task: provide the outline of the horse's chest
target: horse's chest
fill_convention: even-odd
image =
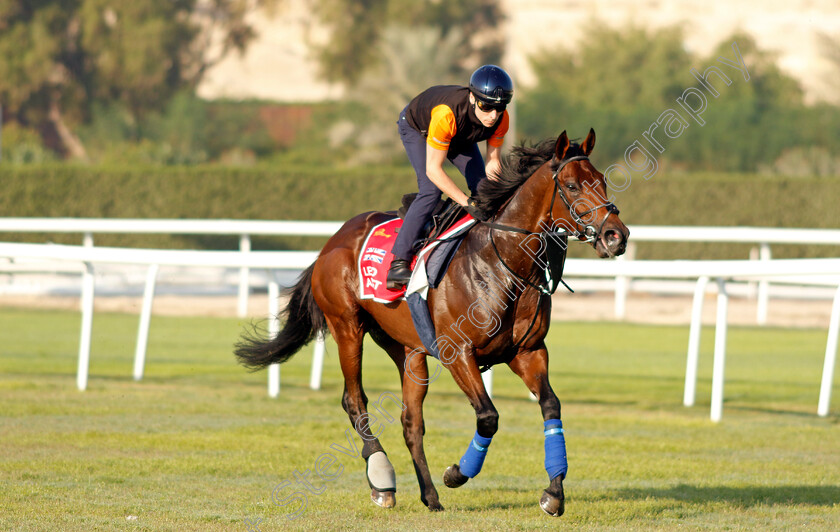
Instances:
[[[435,327],[438,333],[445,335],[456,343],[470,344],[478,351],[485,353],[502,353],[514,346],[527,347],[541,343],[547,332],[548,319],[542,315],[547,314],[542,306],[530,305],[504,305],[479,298],[464,306],[459,313],[449,311],[440,313],[434,317]]]

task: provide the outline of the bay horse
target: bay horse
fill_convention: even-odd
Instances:
[[[546,286],[545,246],[546,236],[560,234],[590,243],[601,258],[623,254],[630,232],[618,216],[618,209],[607,200],[605,178],[588,159],[596,143],[593,129],[581,144],[570,142],[565,131],[555,140],[551,139],[532,147],[519,146],[504,158],[500,175],[481,181],[476,194],[479,208],[493,214],[490,221],[476,224],[465,237],[438,287],[428,291],[427,300],[435,331],[447,331],[436,338],[439,357],[476,411],[476,432],[462,460],[446,469],[442,480],[451,489],[462,485],[479,473],[492,437],[497,432],[499,415],[483,384],[480,369],[505,362],[537,398],[545,423],[545,465],[550,480],[540,499],[540,506],[548,515],[559,516],[564,512],[563,481],[568,468],[559,402],[548,380],[548,354],[544,340],[550,324],[551,295]],[[393,217],[394,213],[368,212],[350,219],[326,244],[315,261],[288,291],[290,298],[284,311],[285,325],[274,338],[264,339],[247,332],[235,347],[240,363],[254,370],[285,361],[327,328],[337,343],[341,368],[345,382],[342,405],[363,442],[362,457],[367,461],[367,475],[373,501],[383,507],[394,507],[396,486],[394,470],[372,428],[361,378],[363,337],[367,333],[395,362],[402,382],[402,427],[419,483],[421,501],[431,510],[443,510],[427,464],[423,446],[424,424],[422,406],[430,380],[426,357],[429,353],[415,329],[405,300],[386,304],[360,298],[358,261],[363,241],[372,228]]]

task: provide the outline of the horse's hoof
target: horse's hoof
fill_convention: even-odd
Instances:
[[[433,504],[428,504],[427,506],[429,510],[433,512],[437,512],[444,511],[444,507],[439,503],[435,503]]]
[[[544,491],[540,500],[540,506],[543,511],[550,516],[557,517],[561,516],[564,512],[564,498],[551,495],[548,491]]]
[[[443,476],[443,480],[445,485],[450,488],[457,488],[465,484],[470,479],[460,472],[460,468],[458,464],[454,464],[447,468]]]
[[[424,493],[421,496],[421,502],[431,511],[443,511],[444,507],[439,502],[437,493],[435,491],[433,499],[427,498]]]
[[[391,508],[395,507],[396,503],[395,491],[379,491],[375,489],[371,489],[371,498],[374,503],[379,506],[385,508]]]

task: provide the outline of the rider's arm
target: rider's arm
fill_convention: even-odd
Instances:
[[[451,109],[445,105],[438,105],[432,110],[431,119],[428,131],[426,149],[426,174],[435,186],[457,203],[463,206],[467,204],[468,198],[446,173],[443,169],[452,138],[455,134],[457,129],[455,118]]]
[[[488,178],[495,181],[501,170],[501,146],[493,146],[488,141],[487,148],[487,162],[485,166],[485,171]]]
[[[443,169],[443,164],[447,155],[447,151],[439,150],[428,144],[426,145],[426,172],[428,177],[437,188],[450,197],[454,201],[460,205],[466,206],[468,198],[452,180]]]
[[[504,142],[504,138],[509,129],[509,115],[507,111],[504,111],[501,120],[492,137],[487,140],[487,161],[485,167],[485,171],[488,178],[495,180],[500,173],[501,169],[501,150]]]

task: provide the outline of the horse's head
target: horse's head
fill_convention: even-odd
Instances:
[[[555,145],[554,155],[548,165],[553,174],[555,196],[552,200],[550,215],[555,228],[566,230],[570,235],[591,243],[601,258],[623,255],[629,235],[629,230],[619,218],[619,210],[608,200],[604,175],[593,166],[588,157],[595,145],[595,131],[592,128],[583,143],[579,145],[571,143],[565,131],[558,138]]]

